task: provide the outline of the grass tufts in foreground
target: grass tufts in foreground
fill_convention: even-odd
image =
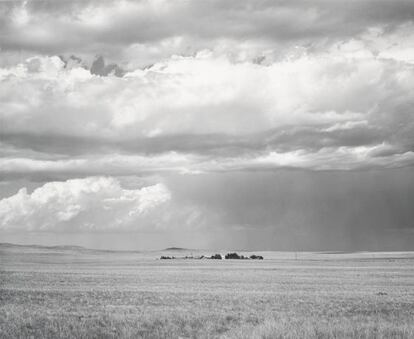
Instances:
[[[302,254],[299,261],[284,255],[266,253],[265,261],[212,260],[166,261],[154,260],[159,254],[89,252],[85,251],[50,249],[12,249],[0,250],[0,338],[242,338],[414,338],[414,259],[412,253],[364,255],[322,254]]]

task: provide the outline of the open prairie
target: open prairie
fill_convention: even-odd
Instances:
[[[414,252],[370,253],[325,253],[255,252],[264,256],[266,260],[158,260],[161,254],[181,256],[189,254],[215,253],[198,251],[122,252],[96,251],[72,247],[39,247],[2,244],[0,248],[0,337],[5,338],[182,338],[343,338],[414,338]]]

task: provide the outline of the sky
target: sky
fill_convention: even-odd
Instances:
[[[0,1],[0,242],[49,245],[78,245],[95,248],[147,250],[173,246],[210,249],[349,251],[366,250],[414,250],[414,2],[371,0],[352,1],[180,0],[104,1],[93,0],[53,1]]]

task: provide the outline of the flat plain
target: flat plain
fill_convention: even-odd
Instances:
[[[133,252],[97,251],[74,247],[43,247],[0,244],[0,338],[314,338],[414,338],[414,252],[305,253],[277,252],[253,252],[263,255],[266,260],[223,260],[193,259],[159,260],[160,255],[215,254],[214,250],[209,252],[185,250],[175,251]],[[252,253],[238,252],[247,255]]]

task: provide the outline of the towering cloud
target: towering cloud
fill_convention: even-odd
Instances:
[[[157,227],[157,209],[170,200],[171,195],[168,189],[161,184],[131,190],[123,189],[116,179],[105,177],[90,177],[82,179],[74,179],[63,182],[50,182],[36,189],[29,194],[26,188],[22,188],[15,195],[0,200],[0,230],[48,231],[106,231],[139,230],[147,228]]]

